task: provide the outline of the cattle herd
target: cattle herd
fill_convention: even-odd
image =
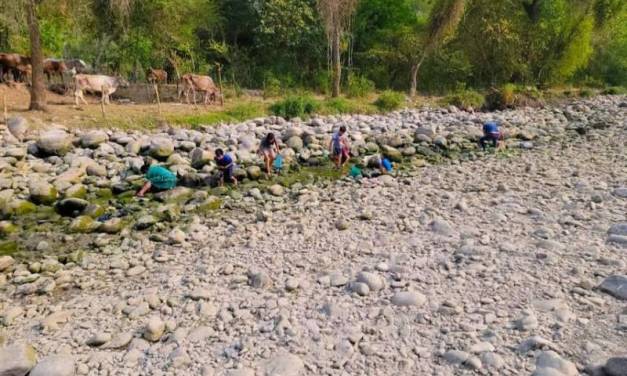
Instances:
[[[49,83],[58,78],[67,90],[66,81],[73,85],[74,95],[76,106],[80,105],[79,101],[88,104],[84,97],[84,92],[101,93],[101,101],[105,104],[109,104],[111,95],[120,87],[126,87],[130,84],[123,78],[94,73],[82,59],[56,59],[50,58],[44,60],[43,67],[44,73]],[[178,88],[178,97],[181,102],[185,98],[186,103],[190,104],[190,93],[196,106],[196,93],[202,94],[204,106],[219,101],[222,106],[223,98],[221,91],[215,84],[210,76],[187,73],[181,76],[176,81]],[[17,82],[29,82],[32,72],[31,58],[15,53],[0,53],[0,83]],[[147,82],[156,85],[168,83],[168,74],[165,70],[150,68],[146,73]]]

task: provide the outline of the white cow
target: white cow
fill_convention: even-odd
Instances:
[[[103,75],[76,74],[74,79],[75,87],[75,102],[78,107],[79,105],[79,99],[83,101],[83,103],[88,104],[83,95],[83,91],[97,92],[101,92],[101,99],[104,104],[110,104],[109,96],[115,92],[118,87],[128,87],[128,81],[120,77],[114,77]]]

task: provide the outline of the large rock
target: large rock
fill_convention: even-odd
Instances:
[[[545,351],[540,354],[536,360],[536,368],[532,376],[575,376],[580,374],[573,363],[560,357],[558,354],[553,351]]]
[[[100,130],[93,130],[88,132],[81,135],[80,140],[81,146],[85,148],[97,148],[101,144],[108,141],[108,135],[104,131]]]
[[[155,198],[160,201],[168,203],[184,203],[191,198],[193,193],[192,189],[183,186],[179,186],[172,189],[160,192],[155,194]]]
[[[159,159],[165,159],[174,153],[174,145],[172,141],[168,138],[164,137],[156,137],[151,140],[150,144],[149,153],[152,157]]]
[[[286,145],[291,148],[297,152],[300,152],[303,148],[303,140],[298,136],[292,136],[286,141]]]
[[[86,209],[89,204],[89,202],[85,200],[78,198],[67,198],[60,201],[56,204],[56,210],[60,215],[64,216],[75,217],[81,214]]]
[[[282,354],[266,360],[260,368],[260,375],[265,376],[300,376],[304,371],[304,363],[298,356],[290,354]]]
[[[72,221],[69,227],[70,231],[76,233],[89,233],[94,231],[98,229],[99,223],[89,216],[84,215],[76,218]]]
[[[53,355],[45,358],[36,365],[29,375],[30,376],[71,376],[75,375],[75,362],[73,358],[69,356],[57,355]]]
[[[262,176],[262,171],[260,167],[258,166],[249,166],[246,170],[247,174],[249,179],[254,180],[259,180]]]
[[[37,361],[37,354],[34,348],[28,344],[15,344],[0,349],[0,376],[24,376],[34,367]]]
[[[29,190],[30,200],[37,204],[41,204],[48,205],[53,203],[57,199],[58,193],[55,187],[47,182],[42,180],[33,180],[29,186]]]
[[[159,341],[163,334],[165,330],[165,324],[160,318],[155,316],[156,317],[151,317],[145,327],[143,334],[144,338],[149,341],[154,342]]]
[[[7,269],[15,263],[15,260],[10,256],[6,255],[4,256],[0,256],[0,272],[1,272]]]
[[[16,138],[21,141],[22,141],[28,130],[28,123],[26,119],[17,115],[16,117],[10,117],[7,121],[7,127],[10,133]]]
[[[200,169],[211,162],[214,158],[213,152],[199,148],[195,148],[190,152],[191,166],[197,169]]]
[[[625,357],[618,357],[610,358],[603,367],[603,370],[606,376],[627,376],[627,356]]]
[[[627,300],[627,276],[619,275],[613,275],[608,277],[603,281],[599,287],[599,289],[621,300]]]
[[[72,139],[70,135],[66,132],[62,130],[52,130],[42,133],[39,137],[37,143],[37,147],[40,153],[44,155],[55,155],[62,156],[66,154],[72,147]]]
[[[393,147],[387,145],[383,145],[382,147],[382,151],[383,155],[389,159],[394,162],[402,162],[402,152],[397,149]]]
[[[394,295],[391,300],[392,304],[399,306],[422,306],[426,301],[426,297],[422,294],[418,292],[410,291],[406,291],[402,292],[399,292]]]

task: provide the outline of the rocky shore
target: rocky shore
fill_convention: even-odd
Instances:
[[[229,375],[380,375],[467,374],[567,376],[585,373],[600,376],[627,375],[627,310],[627,97],[606,96],[538,109],[527,108],[493,113],[468,113],[455,108],[411,110],[384,115],[317,118],[305,121],[272,118],[197,130],[171,129],[157,133],[54,129],[34,132],[21,118],[12,118],[0,134],[0,359],[0,375]],[[355,180],[341,177],[330,168],[325,151],[334,128],[348,126],[354,162],[368,166],[368,158],[382,154],[398,163],[398,174]],[[160,160],[178,175],[182,186],[144,201],[132,197],[142,178],[139,171],[147,154]],[[269,180],[263,176],[256,150],[260,139],[271,130],[279,137],[287,167],[283,175]],[[220,146],[236,156],[241,186],[237,189],[215,187],[213,151]],[[499,120],[505,127],[508,150],[495,154],[478,152],[476,144],[485,120]]]

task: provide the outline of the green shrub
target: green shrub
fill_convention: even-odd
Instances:
[[[602,93],[602,94],[607,95],[620,95],[627,94],[627,89],[623,87],[617,86],[613,86],[615,87],[610,87],[603,90]]]
[[[324,102],[325,112],[328,112],[330,114],[347,114],[355,112],[354,107],[349,101],[344,98],[330,98]]]
[[[351,72],[348,76],[347,92],[347,96],[353,98],[361,98],[366,97],[369,93],[373,92],[375,88],[375,83],[365,77],[356,75]]]
[[[314,79],[315,90],[319,93],[325,95],[331,95],[331,90],[332,80],[329,71],[325,70],[317,73]]]
[[[462,90],[449,95],[444,98],[444,104],[456,106],[456,107],[465,109],[470,107],[474,109],[478,109],[484,106],[485,98],[482,94],[473,90]]]
[[[516,93],[517,89],[514,84],[505,84],[499,89],[493,89],[488,92],[485,97],[484,106],[487,110],[491,111],[498,110],[502,110],[513,107],[515,103],[516,99]]]
[[[309,116],[316,112],[320,107],[320,103],[310,96],[302,95],[298,96],[290,96],[280,101],[276,102],[270,107],[270,111],[275,115],[283,117],[287,119],[298,117],[304,118]]]
[[[579,92],[579,96],[585,98],[591,97],[595,94],[593,90],[589,88],[582,88]]]
[[[272,75],[265,76],[263,87],[264,91],[263,97],[266,98],[276,97],[280,96],[282,87],[281,85],[281,81]]]
[[[378,98],[374,103],[374,104],[380,111],[387,112],[396,110],[401,107],[405,99],[405,95],[401,93],[388,90],[380,94]]]
[[[226,111],[226,115],[227,115],[237,121],[242,121],[258,117],[263,117],[266,113],[264,109],[260,104],[254,103],[242,103]]]

